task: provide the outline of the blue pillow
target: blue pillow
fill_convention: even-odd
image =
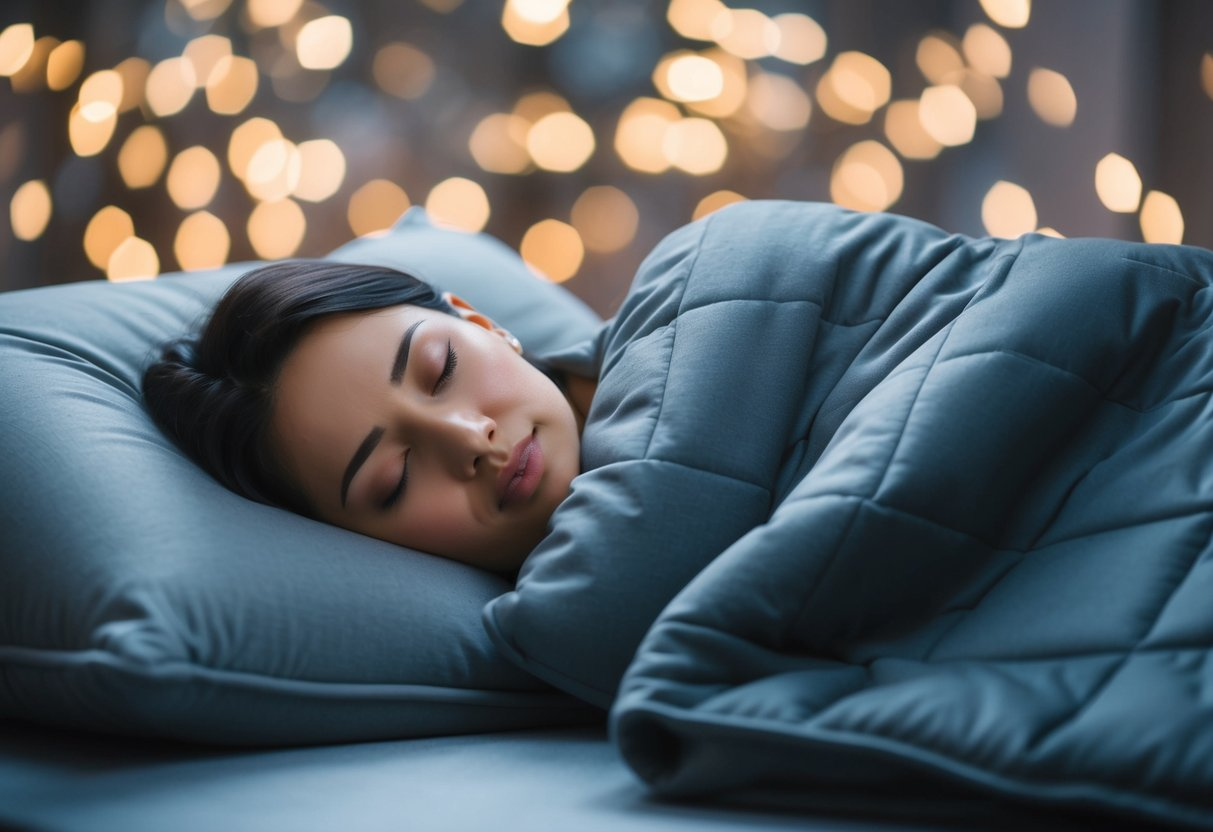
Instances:
[[[0,453],[5,473],[0,485],[0,716],[103,731],[238,744],[287,744],[460,733],[582,721],[597,714],[539,682],[501,657],[481,627],[480,609],[510,587],[501,577],[251,502],[223,488],[189,460],[153,426],[140,401],[140,377],[162,343],[199,325],[230,282],[256,264],[237,264],[213,272],[163,276],[155,281],[119,285],[93,281],[0,295]],[[536,351],[553,350],[583,339],[600,325],[597,316],[565,290],[533,276],[513,251],[492,238],[436,228],[416,208],[385,235],[354,240],[329,258],[394,266],[469,298]]]

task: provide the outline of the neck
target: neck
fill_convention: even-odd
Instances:
[[[569,373],[566,378],[566,396],[572,407],[576,416],[578,433],[583,432],[587,415],[597,386],[596,380],[574,375]]]

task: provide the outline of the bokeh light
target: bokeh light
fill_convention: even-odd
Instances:
[[[527,148],[527,137],[530,125],[526,119],[513,113],[495,113],[487,116],[478,123],[469,140],[469,150],[473,158],[482,169],[493,173],[516,174],[526,171],[531,166],[531,158]]]
[[[156,277],[160,271],[160,262],[154,246],[147,240],[131,235],[117,245],[109,257],[106,268],[106,276],[110,281],[144,280]]]
[[[1069,127],[1076,117],[1077,100],[1071,84],[1065,76],[1052,70],[1041,68],[1033,68],[1028,77],[1028,96],[1030,105],[1035,112],[1045,123],[1060,127]]]
[[[435,224],[464,231],[475,232],[482,230],[486,224],[490,215],[490,204],[486,193],[478,183],[462,177],[451,177],[437,184],[428,194],[425,204],[426,212]]]
[[[225,115],[234,115],[243,111],[251,102],[256,94],[259,84],[259,75],[255,62],[247,57],[226,55],[220,58],[208,75],[205,85],[205,90],[209,108],[216,114]]]
[[[303,211],[294,200],[286,199],[258,203],[250,215],[247,225],[248,238],[258,256],[267,259],[281,259],[295,254],[305,235],[307,225]]]
[[[120,175],[128,188],[135,189],[149,187],[155,183],[163,172],[167,163],[168,147],[161,130],[156,125],[142,125],[134,129],[123,144],[118,156],[118,163]]]
[[[381,47],[376,53],[373,63],[372,74],[378,86],[387,93],[405,100],[417,99],[426,93],[434,82],[436,71],[435,63],[425,52],[410,44],[403,42],[392,42]]]
[[[403,188],[390,180],[382,179],[373,179],[358,188],[350,197],[347,212],[348,222],[355,235],[360,236],[381,231],[390,227],[410,206],[410,201]]]
[[[1123,213],[1136,212],[1141,199],[1142,183],[1136,168],[1131,161],[1116,153],[1109,153],[1098,162],[1095,173],[1095,185],[1097,194],[1100,200],[1108,210]]]
[[[983,9],[993,22],[1006,28],[1023,28],[1028,24],[1031,12],[1031,0],[979,0]]]
[[[967,29],[962,42],[962,47],[965,58],[973,69],[995,78],[1005,78],[1011,73],[1013,58],[1011,48],[1003,36],[989,26],[979,23],[971,26]]]
[[[670,167],[670,160],[664,151],[665,138],[672,125],[681,120],[678,108],[668,102],[650,98],[638,98],[629,104],[620,116],[615,135],[615,150],[625,164],[636,171],[653,174],[661,173]]]
[[[128,238],[134,236],[134,227],[133,220],[127,212],[115,205],[108,205],[100,209],[90,220],[84,233],[84,248],[89,261],[97,268],[104,271],[115,249]]]
[[[149,107],[154,114],[161,117],[171,116],[183,110],[193,96],[197,83],[193,64],[182,57],[172,57],[161,61],[151,68],[147,78],[145,95]]]
[[[1146,196],[1142,203],[1140,218],[1140,224],[1144,241],[1150,243],[1158,243],[1179,244],[1183,242],[1184,226],[1183,215],[1176,200],[1164,192],[1152,190]]]
[[[219,161],[206,147],[196,145],[179,152],[169,167],[166,184],[170,198],[180,208],[188,210],[204,207],[212,200],[218,188],[221,174]]]
[[[83,69],[85,56],[84,45],[78,40],[69,40],[62,43],[54,49],[48,57],[46,70],[48,87],[52,90],[64,90],[71,86],[79,76]]]
[[[35,40],[33,26],[27,23],[17,23],[9,26],[0,33],[0,76],[11,76],[21,70],[33,53]]]
[[[519,251],[525,262],[550,280],[561,283],[576,274],[584,257],[584,249],[580,236],[574,227],[555,219],[545,219],[531,226],[526,232],[519,246]]]
[[[904,184],[904,174],[900,163],[892,152],[879,142],[868,140],[859,142],[846,150],[835,163],[830,180],[831,199],[841,206],[861,211],[882,211],[890,207],[900,198]]]
[[[774,17],[773,21],[779,32],[778,45],[774,52],[775,57],[787,62],[802,65],[810,64],[822,58],[826,54],[828,39],[825,31],[818,22],[807,15],[799,13],[784,13]]]
[[[977,111],[971,100],[959,87],[952,85],[930,86],[922,92],[919,102],[919,118],[923,128],[929,136],[944,146],[956,146],[966,144],[973,139],[976,127]]]
[[[52,199],[46,184],[41,180],[32,180],[24,183],[16,190],[10,202],[10,219],[14,235],[18,240],[31,241],[42,235],[51,217],[52,209]]]
[[[723,166],[728,154],[728,144],[719,127],[712,120],[701,118],[684,118],[668,126],[662,139],[661,150],[670,165],[692,175],[704,175],[716,172]]]
[[[199,211],[186,217],[179,226],[174,241],[174,255],[181,270],[190,271],[217,268],[226,264],[230,248],[230,237],[227,227],[218,217],[206,211]]]
[[[1007,238],[1014,238],[1033,231],[1037,226],[1037,214],[1034,202],[1029,192],[1018,184],[1000,180],[991,187],[982,200],[981,209],[982,223],[988,233],[993,236]]]
[[[333,196],[339,189],[344,179],[346,171],[346,162],[344,154],[336,143],[328,139],[317,139],[300,143],[297,147],[300,168],[298,180],[291,193],[295,198],[310,202],[321,202]]]
[[[568,12],[565,3],[554,18],[545,20],[527,16],[527,12],[536,4],[522,0],[507,0],[502,12],[501,25],[506,34],[517,43],[530,46],[546,46],[560,37],[568,30],[570,23]]]
[[[547,170],[567,173],[579,169],[588,159],[596,147],[593,132],[586,122],[572,112],[554,112],[542,117],[531,126],[527,134],[526,145],[528,151],[537,166]]]
[[[589,188],[578,197],[571,210],[571,223],[578,233],[586,249],[599,253],[610,253],[625,248],[634,239],[639,223],[640,215],[634,201],[623,191],[613,186],[594,186]]]
[[[692,220],[698,220],[728,205],[739,202],[747,201],[746,197],[732,190],[723,189],[714,192],[702,198],[697,204],[692,215]]]
[[[306,69],[319,70],[332,69],[342,64],[350,53],[353,43],[353,34],[351,25],[348,19],[339,15],[330,15],[309,21],[300,30],[296,38],[296,54],[299,64]]]
[[[915,99],[893,101],[886,110],[884,126],[885,134],[893,148],[904,157],[908,159],[931,159],[937,157],[944,146],[924,128],[919,112],[919,101]]]

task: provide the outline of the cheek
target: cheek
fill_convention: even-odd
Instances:
[[[400,515],[397,521],[396,542],[425,551],[442,555],[452,554],[480,544],[473,536],[481,530],[472,511],[465,491],[457,488],[427,487],[422,494],[420,489],[409,495],[410,504],[407,510]]]

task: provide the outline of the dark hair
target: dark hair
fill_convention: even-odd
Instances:
[[[432,286],[406,273],[387,267],[316,261],[283,261],[255,269],[240,277],[224,294],[197,338],[186,337],[167,344],[159,360],[148,367],[143,376],[143,399],[155,422],[187,454],[224,485],[249,498],[314,517],[309,502],[274,457],[268,436],[275,383],[283,362],[311,324],[328,315],[408,304],[455,314]]]

